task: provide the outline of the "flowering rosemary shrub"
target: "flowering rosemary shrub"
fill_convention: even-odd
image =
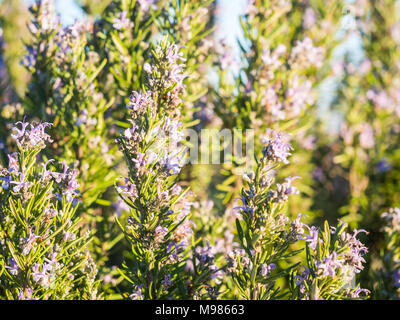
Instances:
[[[17,122],[11,135],[17,146],[17,152],[9,155],[9,167],[0,169],[0,286],[0,294],[2,298],[13,299],[96,299],[98,283],[96,280],[97,268],[87,249],[90,233],[82,234],[78,225],[79,220],[75,215],[78,206],[79,184],[76,169],[71,169],[64,163],[57,164],[51,159],[45,162],[39,162],[38,157],[47,142],[53,142],[45,130],[52,124],[46,123]]]
[[[287,142],[287,138],[284,133],[271,130],[264,147],[261,158],[257,160],[257,165],[255,171],[245,175],[244,178],[246,187],[242,189],[241,194],[242,206],[236,208],[239,212],[241,220],[236,219],[237,232],[240,243],[240,249],[235,249],[228,254],[227,261],[227,271],[232,277],[242,297],[246,299],[277,299],[282,293],[275,285],[275,280],[288,274],[293,266],[279,272],[273,272],[279,262],[299,252],[289,250],[291,244],[299,239],[300,232],[284,213],[284,207],[289,195],[299,192],[291,183],[296,177],[288,177],[283,184],[274,183],[274,171],[282,163],[288,163],[287,157],[290,155],[291,145]]]
[[[356,237],[358,233],[367,231],[363,230],[354,230],[352,234],[346,232],[347,224],[341,221],[337,227],[329,227],[329,224],[325,221],[323,232],[319,230],[315,226],[309,227],[300,222],[301,214],[295,223],[299,229],[303,231],[308,228],[308,234],[304,233],[301,238],[306,241],[306,252],[307,266],[302,266],[300,270],[294,271],[291,275],[291,290],[294,298],[300,299],[325,300],[357,299],[368,297],[370,291],[355,284],[355,280],[356,274],[363,270],[365,261],[363,256],[368,250]]]
[[[199,286],[205,285],[197,279],[201,277],[204,281],[217,271],[213,264],[213,259],[208,248],[197,247],[193,252],[194,257],[191,261],[193,271],[193,275],[184,276],[186,265],[192,252],[192,223],[189,218],[191,206],[188,189],[183,189],[177,182],[177,175],[181,169],[184,149],[177,145],[183,137],[179,108],[182,102],[181,95],[185,88],[183,81],[185,74],[183,73],[184,59],[177,45],[171,44],[165,39],[151,51],[151,63],[145,63],[144,68],[148,74],[146,91],[132,93],[128,107],[130,114],[131,128],[126,129],[117,141],[128,165],[129,177],[125,178],[123,184],[116,187],[120,197],[130,206],[130,215],[125,226],[121,226],[132,248],[132,263],[125,266],[124,275],[133,285],[133,292],[130,296],[131,299],[158,299],[170,297],[185,298],[196,295]]]
[[[106,101],[96,81],[97,76],[105,64],[107,60],[99,61],[99,55],[88,46],[91,25],[79,21],[68,27],[62,27],[52,1],[44,0],[38,2],[31,7],[33,19],[29,27],[33,38],[32,43],[27,46],[27,52],[23,62],[33,76],[28,86],[27,99],[29,115],[38,118],[42,121],[51,121],[54,125],[54,132],[53,136],[56,142],[47,152],[50,157],[56,158],[61,157],[78,168],[81,182],[82,203],[84,208],[88,207],[104,192],[107,187],[112,185],[115,175],[111,168],[113,164],[113,156],[109,146],[111,142],[105,113],[113,101]]]

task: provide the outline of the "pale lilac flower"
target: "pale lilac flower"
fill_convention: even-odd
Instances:
[[[389,111],[393,110],[395,104],[392,98],[388,93],[384,90],[377,91],[376,89],[372,89],[368,90],[366,95],[368,99],[372,101],[374,105],[377,109],[384,109]]]
[[[253,16],[257,14],[258,12],[258,8],[254,5],[255,1],[256,0],[248,0],[247,3],[246,7],[244,9],[244,13],[248,15]]]
[[[134,164],[135,164],[135,168],[138,169],[141,167],[145,166],[146,165],[145,154],[143,153],[139,153],[138,152],[136,160],[135,158],[133,158],[131,159]]]
[[[294,188],[291,184],[293,180],[300,179],[300,177],[296,176],[294,177],[289,177],[285,178],[285,183],[283,185],[285,186],[286,192],[284,193],[289,194],[299,194],[299,190],[295,187]]]
[[[29,188],[34,184],[29,181],[26,181],[25,178],[25,174],[21,172],[19,174],[19,181],[11,181],[10,184],[14,184],[15,185],[13,188],[13,192],[17,193],[21,191],[22,188],[22,190],[26,190]]]
[[[263,277],[267,277],[271,274],[272,270],[274,270],[276,267],[276,265],[272,263],[273,264],[263,264],[261,270],[261,274]]]
[[[362,229],[358,230],[354,229],[353,234],[346,233],[348,232],[343,232],[340,236],[341,241],[349,248],[349,251],[344,254],[346,261],[353,269],[355,273],[359,273],[364,268],[362,263],[365,263],[365,259],[362,256],[369,251],[356,237],[361,232],[368,234],[368,232]]]
[[[297,218],[295,220],[291,221],[290,228],[290,235],[292,239],[296,241],[299,240],[303,240],[307,239],[304,235],[304,227],[308,227],[302,222],[301,223],[301,218],[305,216],[304,214],[299,213],[297,216]]]
[[[171,190],[171,194],[173,195],[177,195],[181,194],[182,190],[182,188],[179,184],[175,184],[172,188]]]
[[[5,190],[6,190],[10,187],[10,183],[13,181],[11,176],[8,176],[4,177],[0,177],[0,181],[4,181],[2,185],[0,186]]]
[[[271,129],[267,129],[267,134],[263,137],[261,142],[266,145],[263,150],[263,154],[269,160],[273,161],[282,162],[286,164],[290,162],[286,158],[292,153],[288,152],[293,149],[288,142],[289,138],[287,134],[282,132],[278,132]]]
[[[384,212],[381,216],[385,221],[386,222],[385,231],[389,233],[396,232],[400,232],[400,208],[391,208],[386,212]]]
[[[152,74],[152,67],[149,63],[145,62],[147,63],[144,63],[143,68],[144,71],[150,74],[151,72]]]
[[[52,269],[51,265],[45,263],[42,267],[42,271],[39,271],[40,265],[36,263],[33,267],[33,270],[31,274],[33,278],[34,281],[42,285],[43,287],[48,288],[50,285],[50,281],[51,273],[50,273]]]
[[[176,64],[178,60],[184,61],[187,60],[183,57],[183,53],[179,51],[182,46],[175,44],[171,44],[168,48],[166,53],[166,57],[167,61],[171,64]],[[177,66],[175,67],[181,67],[181,65]]]
[[[292,67],[296,68],[297,67],[306,68],[312,65],[319,67],[323,66],[324,53],[324,49],[321,47],[315,47],[311,38],[306,37],[301,41],[296,41],[296,45],[292,50],[290,60],[290,64],[295,65]]]
[[[176,158],[170,157],[168,155],[164,157],[164,158],[161,162],[162,165],[163,163],[164,169],[168,174],[169,175],[178,175],[181,169],[181,165],[179,162],[180,158]]]
[[[73,233],[68,231],[66,232],[65,232],[63,236],[63,240],[67,242],[70,241],[72,241],[76,239],[76,237],[75,233]]]
[[[261,104],[265,106],[266,110],[271,114],[273,119],[278,120],[283,120],[285,117],[285,112],[284,112],[282,103],[280,102],[275,90],[272,88],[268,88],[264,93],[261,100]]]
[[[248,215],[253,215],[254,209],[246,204],[246,200],[244,196],[241,197],[236,199],[240,199],[242,203],[242,206],[237,206],[233,208],[234,212],[238,212],[240,213],[242,212]]]
[[[46,31],[49,31],[54,30],[58,27],[59,23],[59,20],[57,16],[55,7],[54,2],[53,0],[42,0],[41,3],[41,11],[40,20],[41,28]]]
[[[154,3],[157,1],[155,0],[138,0],[138,2],[142,11],[146,13],[150,10],[149,9],[155,10],[157,7]]]
[[[203,247],[198,246],[198,247],[195,248],[195,255],[198,260],[199,260],[200,264],[204,265],[208,264],[213,263],[214,259],[214,256],[211,251],[212,251],[212,247],[211,247],[209,242],[207,239],[207,246]]]
[[[171,276],[170,274],[167,274],[162,281],[162,285],[166,288],[167,288],[172,285]]]
[[[343,267],[344,259],[339,259],[336,252],[332,252],[332,253],[327,255],[326,257],[322,258],[322,261],[317,261],[316,265],[318,269],[318,272],[320,272],[322,276],[327,276],[334,277],[336,273],[336,270],[341,268]]]
[[[8,154],[9,164],[9,172],[15,171],[16,172],[20,171],[19,170],[18,156],[17,152],[15,152],[11,154]]]
[[[351,294],[351,298],[355,299],[360,298],[360,294],[365,294],[367,297],[370,293],[370,291],[369,290],[360,288],[360,286],[357,286],[356,290],[352,293]]]
[[[43,181],[47,181],[51,179],[53,177],[53,173],[52,171],[47,169],[48,164],[55,161],[54,159],[49,159],[47,162],[43,163],[41,163],[42,168],[43,166],[43,171],[41,173],[41,178]]]
[[[90,117],[88,116],[88,112],[85,108],[85,110],[80,111],[80,113],[76,120],[75,124],[78,126],[85,125],[92,125],[92,126],[97,124],[97,119],[92,117]]]
[[[361,132],[359,136],[359,138],[360,146],[365,149],[369,149],[374,147],[375,143],[374,132],[372,126],[367,123],[363,123],[361,127]]]
[[[13,275],[17,275],[20,269],[17,264],[15,260],[14,260],[11,256],[8,260],[9,265],[4,267],[10,270],[8,271]]]
[[[118,17],[113,19],[113,27],[118,30],[124,29],[127,30],[133,28],[134,25],[132,21],[127,17],[127,12],[125,11],[121,11],[123,12],[118,13]]]
[[[142,289],[142,285],[134,285],[133,288],[133,293],[129,296],[131,300],[143,300]]]
[[[21,300],[35,300],[32,297],[33,290],[30,288],[26,288],[25,291],[20,290],[18,295],[18,299]]]
[[[286,177],[285,182],[281,184],[277,184],[277,185],[276,189],[268,191],[268,197],[271,201],[275,202],[282,203],[288,200],[288,196],[291,194],[298,194],[299,190],[291,185],[292,181],[299,178],[300,177]]]
[[[13,128],[14,132],[11,136],[16,142],[18,146],[24,150],[33,149],[38,147],[42,150],[45,146],[45,141],[53,142],[49,135],[45,133],[45,128],[53,124],[45,122],[37,124],[22,122],[17,122]],[[21,125],[21,129],[18,128],[19,123]],[[28,124],[31,127],[28,130]]]
[[[146,110],[152,106],[153,102],[153,101],[151,97],[152,93],[149,91],[145,93],[139,93],[135,91],[134,91],[129,98],[129,103],[125,106],[129,109],[131,109],[136,112],[142,113],[146,112]]]
[[[305,29],[309,29],[313,27],[315,25],[316,19],[315,13],[313,9],[310,7],[308,7],[305,11],[303,18],[303,26]]]
[[[67,174],[65,182],[66,184],[66,188],[64,192],[63,191],[63,195],[66,195],[66,200],[69,202],[73,202],[79,194],[79,190],[78,189],[80,185],[77,179],[78,172],[75,168]]]
[[[296,285],[302,285],[307,278],[310,272],[308,268],[303,265],[302,264],[303,270],[304,271],[300,274],[298,274],[294,277],[295,281],[294,281]]]
[[[129,140],[130,139],[134,138],[135,137],[135,133],[138,128],[138,126],[134,124],[133,123],[132,128],[127,128],[124,132],[124,137]]]
[[[176,242],[179,242],[177,247],[181,247],[183,248],[187,246],[188,244],[188,240],[191,236],[193,232],[192,227],[192,223],[188,220],[186,220],[178,226],[174,231],[174,237]]]
[[[112,204],[116,211],[116,215],[119,217],[121,216],[123,211],[127,212],[131,211],[130,210],[129,204],[128,206],[125,201],[118,197],[118,198],[115,203]]]
[[[270,49],[264,49],[261,58],[264,64],[264,67],[272,72],[278,69],[282,64],[282,63],[279,59],[281,55],[283,55],[286,51],[286,46],[282,44],[281,44],[272,52],[272,54]],[[270,80],[271,78],[272,80],[273,76],[271,73]]]
[[[305,241],[309,243],[309,247],[312,249],[315,249],[318,243],[319,236],[319,232],[317,228],[314,226],[309,227],[306,225],[305,225],[308,229],[309,230],[309,234],[307,235],[306,233],[305,237]]]
[[[33,248],[33,246],[37,238],[39,238],[40,237],[36,235],[31,231],[33,230],[29,229],[29,233],[28,238],[25,238],[24,240],[24,244],[22,253],[23,255],[27,255]]]
[[[351,126],[350,126],[345,122],[343,122],[340,129],[340,135],[342,138],[345,144],[348,145],[352,144],[354,136],[354,132]]]
[[[306,106],[311,104],[314,102],[314,98],[312,94],[312,84],[309,80],[303,81],[297,75],[289,80],[289,87],[285,93],[286,99],[285,109],[289,117],[293,117],[298,116],[301,112]]]
[[[126,178],[124,179],[125,183],[125,186],[118,186],[117,188],[117,192],[124,196],[125,196],[129,198],[134,199],[137,197],[137,192],[136,185],[129,180],[131,179]]]

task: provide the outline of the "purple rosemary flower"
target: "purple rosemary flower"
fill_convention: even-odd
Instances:
[[[310,7],[308,7],[305,11],[303,19],[303,26],[305,29],[309,29],[313,27],[315,25],[316,19],[315,13],[313,9]]]
[[[275,90],[272,88],[268,88],[264,93],[261,100],[261,104],[264,105],[269,114],[272,116],[272,119],[277,120],[281,120],[285,119],[285,112],[284,112],[282,103],[280,102]]]
[[[133,28],[134,25],[132,21],[128,18],[127,13],[126,11],[123,11],[119,13],[117,18],[114,18],[112,22],[113,22],[113,27],[118,30],[124,29],[127,30]]]
[[[303,272],[299,274],[297,274],[294,278],[296,286],[297,285],[302,285],[304,283],[308,276],[310,272],[308,268],[303,265],[302,264]]]
[[[282,64],[282,63],[279,59],[286,51],[286,46],[282,44],[281,44],[277,46],[277,47],[271,54],[271,50],[268,48],[269,49],[264,49],[261,58],[264,64],[264,67],[268,67],[266,68],[271,72],[268,72],[270,76],[271,77],[268,78],[273,79],[273,71],[277,70]]]
[[[133,293],[129,296],[131,300],[143,300],[142,289],[142,285],[134,285],[133,288]]]
[[[18,299],[21,300],[35,300],[32,297],[33,290],[30,288],[26,288],[24,291],[22,290],[19,291],[18,295]]]
[[[288,134],[270,129],[267,129],[266,135],[262,138],[261,142],[265,145],[263,149],[263,154],[266,159],[270,161],[277,162],[282,162],[286,164],[290,162],[286,158],[292,154],[289,151],[293,149],[288,142],[289,138]]]
[[[291,221],[289,235],[290,233],[290,237],[293,241],[304,240],[307,238],[304,235],[304,228],[307,227],[304,223],[300,221],[303,216],[306,216],[303,214],[299,213],[297,216],[297,218],[295,220]]]
[[[367,123],[363,123],[361,126],[361,132],[359,136],[359,138],[360,146],[365,149],[369,149],[374,147],[375,143],[374,132],[372,126]]]
[[[155,10],[158,7],[154,4],[155,2],[155,0],[138,0],[139,5],[141,10],[146,13],[150,10],[149,9]]]
[[[66,231],[68,232],[65,232],[63,236],[63,240],[67,242],[70,241],[72,241],[76,239],[76,234],[72,232]]]
[[[242,213],[242,212],[248,215],[253,215],[254,209],[246,204],[246,200],[244,196],[240,197],[242,198],[236,198],[242,201],[242,206],[233,207],[234,211]]]
[[[77,179],[78,172],[75,168],[74,170],[70,171],[67,177],[66,183],[67,187],[63,193],[63,195],[66,195],[66,198],[67,202],[73,202],[75,199],[79,194],[79,190],[78,189],[80,185]]]
[[[302,41],[296,41],[296,46],[292,50],[289,64],[290,63],[292,66],[292,68],[306,68],[313,65],[319,68],[323,65],[324,51],[322,47],[315,47],[312,40],[308,36]]]
[[[381,216],[385,221],[386,222],[386,226],[384,228],[385,232],[389,233],[390,234],[400,232],[400,208],[391,208],[386,212],[384,212]]]
[[[387,161],[387,160],[383,158],[384,159],[379,160],[377,164],[376,163],[376,168],[379,173],[384,173],[389,171],[393,168],[392,164]]]
[[[299,190],[291,185],[292,181],[299,178],[300,177],[289,177],[285,178],[285,182],[282,184],[277,184],[277,185],[276,189],[268,191],[268,199],[273,202],[282,203],[288,200],[288,196],[291,194],[298,194]]]
[[[274,270],[276,267],[276,265],[272,263],[273,264],[263,264],[261,270],[261,274],[263,277],[267,277],[271,274],[272,270]]]
[[[285,178],[285,182],[282,184],[285,188],[285,193],[288,194],[299,194],[299,190],[295,187],[294,188],[291,184],[293,180],[300,179],[300,177],[296,176],[294,177],[289,177]]]
[[[369,290],[360,288],[360,286],[357,286],[357,287],[354,292],[353,291],[350,295],[351,298],[355,299],[360,298],[360,294],[365,294],[363,295],[367,296],[371,293],[370,292]]]
[[[15,171],[16,172],[20,171],[19,170],[18,156],[17,152],[15,152],[11,154],[8,154],[9,164],[9,172]]]
[[[118,217],[122,216],[122,214],[125,210],[125,212],[129,212],[130,210],[129,204],[128,206],[125,201],[123,201],[119,196],[115,203],[112,204],[112,205],[115,209],[116,214]]]
[[[133,110],[133,111],[138,113],[142,113],[146,112],[146,110],[151,108],[153,104],[152,96],[152,92],[149,91],[145,93],[139,93],[135,91],[130,95],[129,99],[129,103],[125,106],[129,109]]]
[[[211,251],[212,251],[212,247],[210,245],[208,241],[207,242],[207,246],[203,247],[196,247],[195,250],[195,255],[198,260],[199,260],[200,264],[204,265],[208,264],[213,263],[214,259],[214,256]]]
[[[298,116],[304,108],[308,105],[312,104],[314,100],[311,90],[312,90],[312,84],[309,80],[301,81],[300,77],[296,76],[289,80],[289,87],[285,93],[286,101],[285,108],[286,112],[290,118]]]
[[[172,275],[168,274],[166,275],[165,275],[163,280],[162,281],[162,285],[165,287],[163,288],[167,288],[172,285],[171,276]]]
[[[309,247],[312,249],[315,249],[318,243],[319,236],[319,232],[317,227],[313,226],[309,227],[306,225],[305,225],[308,229],[309,230],[309,234],[307,235],[306,233],[305,237],[305,241],[309,243]]]
[[[41,149],[45,148],[45,141],[52,142],[52,141],[49,135],[45,133],[45,128],[53,125],[47,122],[38,124],[23,122],[18,122],[13,126],[14,133],[10,135],[16,142],[19,148],[25,151],[37,148]],[[18,128],[18,125],[21,125],[21,129]],[[30,126],[30,129],[27,128]]]
[[[136,185],[127,178],[124,179],[125,183],[125,186],[118,186],[117,188],[117,192],[126,197],[132,200],[134,200],[137,196],[137,192]]]
[[[325,276],[329,276],[334,277],[336,274],[336,270],[341,268],[343,267],[344,259],[339,259],[336,252],[332,252],[332,253],[327,255],[326,257],[322,258],[322,261],[317,261],[316,264],[317,268],[317,273],[320,275]]]
[[[10,176],[0,177],[0,181],[4,181],[1,186],[4,190],[6,190],[10,187],[10,183],[13,181],[11,176],[9,175]]]
[[[39,271],[40,265],[36,263],[33,267],[33,270],[31,274],[33,278],[34,281],[42,285],[43,287],[48,288],[50,285],[50,276],[51,276],[50,272],[52,268],[51,266],[45,263],[42,267],[42,271]]]
[[[135,162],[135,168],[138,169],[141,167],[145,166],[146,164],[145,155],[146,154],[138,152],[136,160],[135,158],[133,158],[131,159],[134,164]]]
[[[36,235],[31,231],[33,230],[29,229],[29,234],[27,238],[23,239],[23,243],[24,243],[22,254],[25,255],[29,254],[29,252],[33,249],[33,245],[35,244],[37,238],[39,238],[40,237]]]
[[[10,270],[8,271],[13,275],[17,275],[20,269],[17,264],[15,260],[11,257],[8,260],[8,264],[10,265],[4,267]]]
[[[19,181],[11,181],[10,184],[14,184],[15,185],[13,188],[13,192],[17,193],[21,191],[22,190],[26,190],[32,186],[34,184],[29,181],[26,181],[25,178],[25,174],[21,172],[19,174]]]

